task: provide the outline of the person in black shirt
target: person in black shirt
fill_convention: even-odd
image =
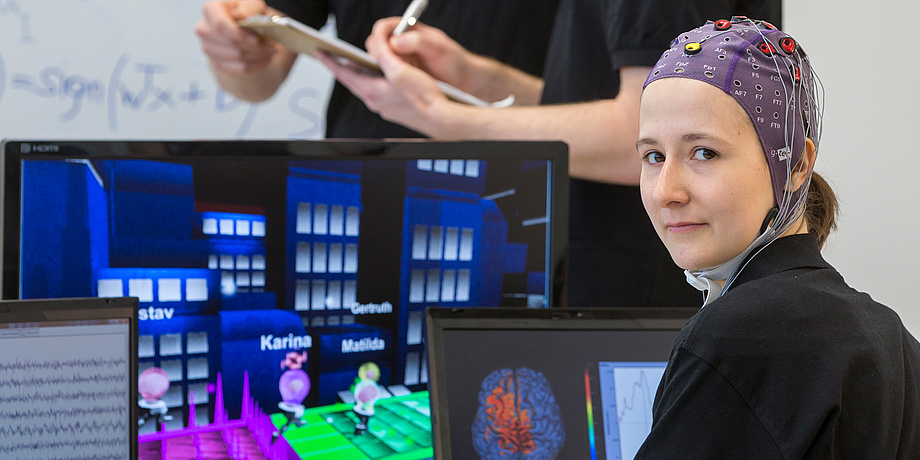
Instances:
[[[700,295],[685,284],[682,273],[673,263],[648,222],[638,194],[639,163],[635,155],[639,94],[650,68],[674,35],[709,18],[738,14],[755,15],[780,21],[780,0],[654,0],[629,2],[616,0],[561,0],[555,21],[543,81],[466,51],[437,29],[421,24],[396,38],[390,36],[399,18],[380,19],[365,46],[381,63],[387,80],[361,75],[327,60],[338,79],[383,117],[437,139],[490,139],[563,140],[569,145],[571,185],[566,290],[569,306],[675,306],[696,304]],[[430,75],[491,102],[515,95],[514,107],[500,109],[469,107],[449,100],[438,91]]]
[[[920,343],[904,328],[896,312],[848,286],[839,273],[821,257],[820,248],[835,225],[837,202],[828,184],[813,171],[821,131],[822,91],[805,53],[795,39],[767,22],[738,17],[716,20],[679,35],[651,71],[642,96],[637,147],[642,163],[640,194],[651,221],[677,265],[686,270],[688,282],[707,293],[704,306],[678,334],[655,399],[652,428],[636,459],[691,458],[797,459],[804,458],[920,458]]]
[[[230,93],[246,101],[259,102],[268,99],[287,78],[296,56],[276,44],[256,39],[253,35],[236,27],[234,21],[256,14],[284,14],[319,30],[333,14],[338,37],[362,49],[376,19],[402,14],[411,0],[268,0],[268,6],[262,0],[214,1],[205,3],[203,17],[195,27],[202,42],[202,47],[221,86]],[[423,16],[425,21],[443,29],[463,45],[474,52],[519,68],[532,75],[541,75],[558,0],[438,0],[430,3]],[[331,93],[326,116],[326,138],[414,138],[422,136],[418,132],[384,120],[368,110],[364,104],[337,82]]]

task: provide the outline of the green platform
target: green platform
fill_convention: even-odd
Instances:
[[[361,459],[416,460],[433,458],[431,433],[429,395],[427,390],[404,396],[382,399],[375,404],[375,415],[369,420],[367,432],[362,435],[355,435],[355,428],[358,418],[352,409],[352,404],[337,404],[307,409],[302,419],[307,423],[299,427],[290,427],[282,435],[302,459],[317,460],[357,460]],[[272,414],[272,422],[278,429],[288,423],[283,414]]]

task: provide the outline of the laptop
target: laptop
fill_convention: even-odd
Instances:
[[[58,458],[137,459],[137,298],[121,298],[100,298],[9,301],[0,301],[0,439],[0,458],[36,459]]]
[[[632,459],[650,430],[653,401],[676,334],[698,308],[613,308],[581,309],[429,308],[427,314],[432,432],[436,458],[444,460],[475,458],[549,458]]]

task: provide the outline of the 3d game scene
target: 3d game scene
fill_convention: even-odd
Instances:
[[[71,158],[27,157],[22,161],[19,238],[19,294],[21,298],[100,297],[139,297],[139,458],[404,459],[431,458],[432,448],[424,317],[426,306],[500,306],[545,307],[548,303],[548,161],[437,159],[243,157],[179,158],[75,156]],[[510,369],[481,381],[487,400],[506,403],[517,400],[491,390],[514,384],[547,394],[533,372]],[[499,409],[484,409],[480,424],[507,444],[519,442],[487,426]],[[564,429],[546,427],[559,444],[565,436]]]

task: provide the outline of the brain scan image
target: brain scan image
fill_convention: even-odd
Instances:
[[[478,407],[472,427],[472,435],[474,448],[482,460],[553,460],[565,443],[565,430],[560,410],[548,380],[539,372],[524,367],[515,369],[499,369],[489,374],[482,382],[478,398]]]

